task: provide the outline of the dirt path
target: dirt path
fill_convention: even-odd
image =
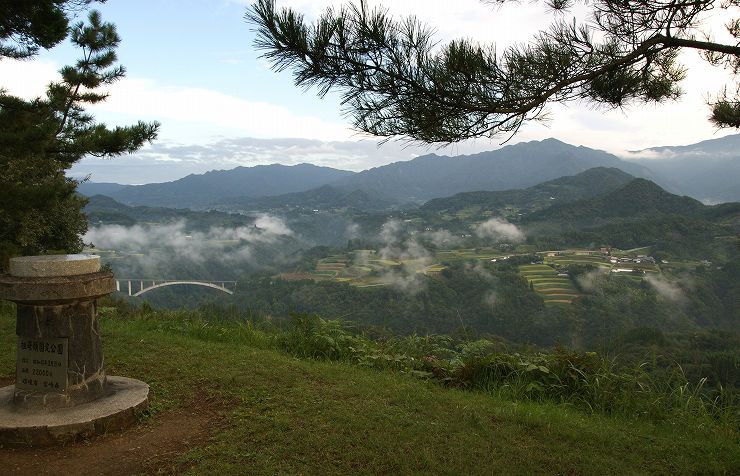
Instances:
[[[158,415],[124,432],[105,435],[90,440],[61,447],[34,449],[0,449],[0,472],[4,474],[21,475],[122,475],[159,473],[169,474],[180,473],[185,469],[176,461],[177,457],[189,449],[204,442],[226,423],[218,413],[224,406],[218,402],[201,400],[185,408]]]

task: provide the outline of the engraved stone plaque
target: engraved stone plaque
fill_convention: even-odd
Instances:
[[[66,391],[67,385],[68,357],[68,338],[31,338],[19,337],[18,342],[16,363],[17,361],[16,389],[37,392],[51,392],[62,393]]]

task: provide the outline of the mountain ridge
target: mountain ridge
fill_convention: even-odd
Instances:
[[[192,174],[175,181],[157,184],[133,185],[111,193],[111,197],[127,205],[168,206],[202,208],[227,197],[246,196],[255,197],[277,195],[308,190],[331,182],[343,176],[354,174],[354,172],[302,163],[290,166],[280,164],[262,165],[251,167],[239,167],[228,170],[216,170],[200,174]]]
[[[655,172],[658,185],[665,187],[672,188],[707,203],[732,202],[740,201],[740,149],[740,133],[683,146],[665,146],[650,148],[632,152],[629,161],[649,168]]]
[[[325,185],[344,190],[346,201],[351,198],[350,192],[364,192],[370,199],[369,203],[389,201],[396,206],[419,205],[430,200],[467,192],[525,189],[559,177],[572,176],[595,167],[616,168],[632,176],[650,179],[672,193],[691,196],[708,203],[740,201],[740,134],[686,146],[647,149],[645,153],[677,155],[673,158],[658,160],[638,159],[624,160],[606,152],[582,146],[573,146],[553,138],[509,145],[497,150],[468,155],[450,156],[427,154],[412,159],[356,172],[304,164],[289,166],[277,164],[213,171],[198,175],[191,174],[176,181],[157,184],[133,185],[82,183],[79,192],[88,195],[99,193],[108,195],[125,204],[204,209],[227,202],[243,201],[247,207],[257,198],[313,191],[305,197],[324,207],[330,202],[316,201],[321,192],[315,190]],[[290,202],[299,197],[283,197]],[[703,154],[701,160],[696,159],[697,152]],[[363,202],[357,195],[355,203]],[[380,207],[373,204],[370,209]]]
[[[464,192],[448,197],[432,199],[419,208],[424,211],[445,211],[453,213],[470,206],[476,206],[486,208],[492,208],[505,206],[546,208],[554,203],[567,202],[598,195],[616,189],[634,179],[634,177],[616,168],[595,167],[575,175],[561,177],[523,189],[496,191],[486,191]]]
[[[615,167],[635,176],[652,177],[652,172],[647,168],[624,161],[611,154],[582,146],[576,147],[551,138],[541,141],[534,141],[507,146],[498,150],[452,157],[429,154],[404,162],[398,162],[367,170],[341,179],[333,184],[339,187],[377,192],[402,202],[421,202],[462,192],[507,190],[525,188],[559,177],[576,174],[597,166]]]
[[[640,178],[635,178],[620,188],[597,196],[562,204],[557,204],[543,210],[532,213],[526,217],[526,221],[535,221],[545,217],[549,220],[556,218],[561,221],[570,220],[577,220],[581,222],[585,220],[602,220],[612,218],[625,218],[631,221],[647,217],[674,214],[680,214],[686,216],[692,216],[708,207],[699,201],[687,196],[679,196],[666,191],[654,182]]]

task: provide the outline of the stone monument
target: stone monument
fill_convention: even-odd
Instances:
[[[101,271],[99,256],[78,254],[22,257],[10,259],[9,275],[0,275],[0,298],[15,302],[17,309],[16,330],[17,340],[15,385],[0,388],[0,446],[40,446],[64,443],[123,428],[135,422],[137,415],[147,408],[149,387],[141,381],[106,375],[97,314],[97,299],[114,291],[115,283],[111,271]]]

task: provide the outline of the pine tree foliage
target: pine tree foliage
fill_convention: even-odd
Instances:
[[[91,11],[86,24],[81,22],[73,25],[69,31],[70,41],[82,51],[82,56],[75,65],[64,67],[60,72],[62,80],[49,84],[46,97],[27,100],[0,91],[0,188],[3,198],[0,202],[0,270],[4,269],[10,256],[21,254],[35,254],[53,251],[77,252],[82,248],[81,235],[86,231],[87,223],[82,210],[86,201],[75,193],[77,182],[65,175],[65,171],[84,156],[112,157],[134,151],[155,138],[159,125],[140,122],[132,126],[108,128],[105,124],[96,123],[93,116],[85,111],[85,106],[104,101],[108,95],[99,89],[124,77],[125,69],[117,63],[115,49],[120,40],[113,25],[103,21],[97,11]],[[32,40],[24,46],[26,54],[38,47],[47,47],[52,43]],[[20,50],[14,49],[8,56],[16,58]],[[33,16],[29,21],[42,30]]]
[[[727,67],[737,76],[740,59],[740,19],[729,19],[726,28],[734,40],[728,43],[714,42],[702,28],[702,18],[715,9],[728,16],[738,15],[740,0],[687,0],[545,0],[552,9],[564,10],[580,2],[590,7],[590,19],[580,24],[559,15],[547,31],[540,32],[526,45],[516,45],[499,52],[495,47],[463,39],[440,45],[433,39],[433,30],[412,17],[395,20],[383,8],[370,8],[364,0],[336,9],[328,9],[311,25],[299,12],[288,8],[277,9],[274,0],[259,0],[247,11],[246,20],[255,25],[258,35],[255,44],[277,71],[292,69],[296,85],[304,87],[317,86],[321,96],[332,90],[342,91],[345,110],[357,129],[385,138],[399,137],[427,143],[451,143],[475,137],[515,134],[524,122],[544,119],[548,103],[581,100],[610,107],[621,107],[633,102],[654,103],[678,98],[682,94],[679,84],[687,72],[677,60],[680,49],[699,50],[711,64]],[[724,91],[712,105],[712,122],[721,127],[740,126],[740,94]],[[511,0],[493,0],[485,3],[502,4]]]
[[[5,57],[20,59],[29,58],[38,52],[39,48],[49,48],[59,43],[67,36],[69,15],[89,4],[93,0],[0,0],[0,58]]]

